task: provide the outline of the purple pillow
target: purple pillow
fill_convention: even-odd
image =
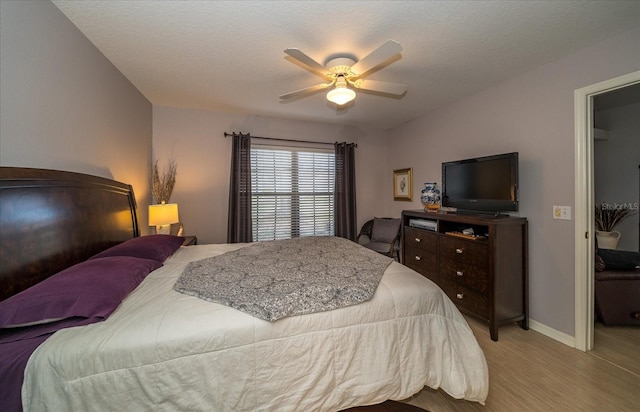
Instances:
[[[23,291],[7,299],[0,302],[0,329],[25,327],[52,323],[73,318],[80,324],[86,324],[88,319],[96,322],[106,319],[129,293],[137,287],[148,274],[163,264],[154,260],[123,256],[94,259],[83,262],[66,269]],[[68,327],[67,322],[60,322]]]
[[[179,236],[169,235],[151,235],[133,238],[110,248],[91,257],[91,259],[113,256],[131,256],[163,262],[177,250],[184,243],[184,238]]]

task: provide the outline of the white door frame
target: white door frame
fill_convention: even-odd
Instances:
[[[640,82],[640,70],[628,74],[575,90],[574,94],[575,162],[575,294],[575,345],[577,349],[584,351],[592,350],[594,345],[594,246],[594,225],[593,215],[594,205],[593,168],[593,96],[635,84]]]

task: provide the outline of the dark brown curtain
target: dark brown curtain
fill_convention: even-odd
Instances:
[[[233,133],[230,185],[229,200],[228,228],[227,243],[243,243],[252,241],[251,200],[251,172],[250,155],[251,137],[247,135]]]
[[[335,142],[335,149],[336,173],[334,198],[335,204],[335,236],[346,238],[351,240],[355,240],[357,233],[356,204],[355,179],[355,144],[341,143]]]

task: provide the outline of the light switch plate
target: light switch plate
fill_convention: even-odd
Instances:
[[[571,207],[569,206],[560,206],[554,205],[553,208],[553,219],[566,220],[570,220],[572,219],[571,214]]]

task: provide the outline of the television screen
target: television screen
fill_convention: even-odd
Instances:
[[[495,213],[518,210],[518,152],[446,162],[442,164],[442,206],[451,207],[464,211],[488,213]]]

